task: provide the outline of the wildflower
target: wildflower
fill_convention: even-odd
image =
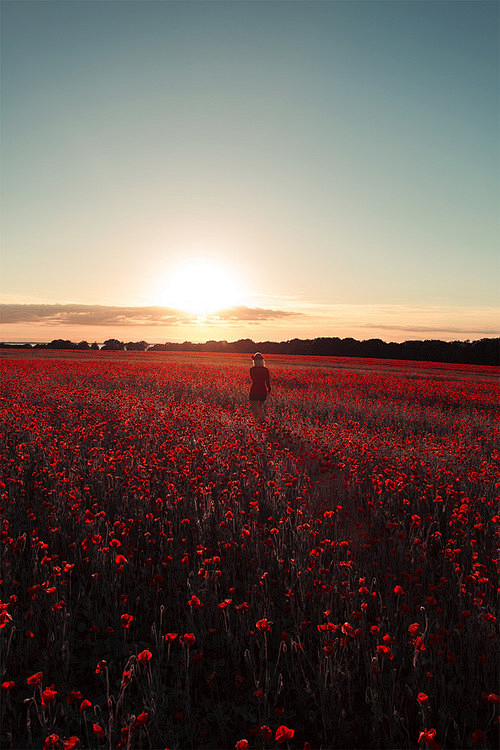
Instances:
[[[486,737],[485,733],[481,730],[480,729],[476,729],[472,734],[472,743],[475,744],[485,741]]]
[[[86,711],[90,708],[91,708],[92,704],[88,699],[84,699],[81,704],[79,710],[80,713],[84,713]]]
[[[107,662],[104,660],[100,660],[97,665],[95,671],[96,674],[100,674],[100,673],[104,672],[107,666]]]
[[[46,706],[52,704],[55,700],[57,693],[57,691],[53,689],[54,685],[47,688],[42,692],[42,705]]]
[[[92,726],[94,732],[99,738],[103,739],[107,736],[106,735],[103,729],[99,724],[95,723]]]
[[[40,671],[27,678],[27,684],[31,687],[35,688],[37,687],[42,683],[43,679],[43,672]]]
[[[152,657],[152,653],[148,650],[147,649],[138,654],[137,658],[139,662],[144,663],[148,662]]]
[[[189,647],[190,647],[195,644],[196,639],[195,635],[192,633],[185,633],[183,637],[183,642]]]
[[[134,618],[132,615],[126,613],[122,615],[120,619],[123,627],[127,629],[128,629]]]
[[[63,749],[66,750],[74,750],[80,746],[80,740],[77,736],[72,736],[67,739],[63,741]]]
[[[142,713],[138,715],[133,725],[134,729],[139,727],[142,726],[148,722],[149,718],[149,716],[147,712],[142,712]]]
[[[429,696],[426,694],[422,692],[419,692],[417,696],[417,700],[420,705],[425,705],[428,701]]]
[[[278,743],[282,743],[291,739],[292,739],[295,733],[295,730],[289,728],[282,724],[276,731],[275,735],[275,739]]]
[[[79,691],[71,691],[71,692],[67,697],[66,701],[68,705],[71,705],[78,700],[82,700],[83,696],[81,692]]]
[[[405,593],[403,589],[400,585],[396,585],[394,589],[394,594],[398,596],[402,595],[406,594]]]
[[[2,683],[2,690],[7,691],[11,690],[15,685],[15,681],[9,680],[11,681],[6,681]]]
[[[271,626],[269,622],[266,618],[264,618],[256,622],[256,626],[259,631],[263,632],[272,630]]]
[[[51,734],[46,738],[43,746],[43,750],[49,750],[54,749],[60,747],[59,736],[56,734]]]
[[[248,750],[249,746],[248,740],[244,739],[240,739],[235,745],[235,750]]]
[[[441,746],[435,741],[436,730],[432,728],[428,730],[426,729],[419,734],[418,743],[424,742],[427,747],[431,748],[431,750],[441,750]]]
[[[189,601],[186,603],[190,606],[196,608],[203,608],[203,604],[201,602],[199,598],[194,595],[193,595]]]
[[[177,633],[167,633],[165,636],[165,640],[170,643],[177,639],[178,635]]]

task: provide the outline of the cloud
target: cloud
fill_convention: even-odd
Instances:
[[[302,316],[302,313],[279,310],[264,308],[253,308],[245,306],[237,306],[217,312],[214,317],[219,320],[230,321],[246,321],[275,320],[281,318]]]
[[[5,324],[31,323],[48,325],[117,326],[161,326],[194,324],[200,321],[198,317],[176,309],[156,306],[138,307],[68,304],[0,304],[0,323]],[[215,324],[219,322],[243,322],[273,320],[298,314],[279,310],[238,306],[207,315],[203,322]]]
[[[392,330],[413,333],[441,333],[464,334],[480,334],[486,336],[492,336],[494,337],[499,335],[498,329],[488,328],[481,328],[477,329],[468,327],[448,326],[444,325],[440,326],[410,325],[399,325],[376,323],[357,324],[362,328],[366,328],[382,330]]]

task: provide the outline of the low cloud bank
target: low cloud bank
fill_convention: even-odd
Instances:
[[[0,304],[0,322],[4,324],[34,323],[50,325],[115,326],[154,326],[185,325],[199,321],[199,317],[176,309],[156,306],[140,307],[132,307],[68,304],[64,305],[38,304]],[[237,306],[206,315],[203,320],[216,324],[217,322],[260,321],[271,320],[300,315],[299,313],[263,308],[253,308],[245,306]]]
[[[439,326],[409,325],[403,325],[372,323],[360,324],[360,327],[370,329],[393,331],[400,331],[410,333],[434,333],[467,334],[471,334],[485,336],[497,336],[499,332],[498,329],[490,328],[478,328],[476,329],[468,327],[450,326],[445,325]]]

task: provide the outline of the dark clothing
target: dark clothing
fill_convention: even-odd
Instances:
[[[250,375],[252,380],[252,384],[250,392],[250,400],[255,400],[264,401],[271,391],[269,371],[265,366],[254,366],[250,368]]]

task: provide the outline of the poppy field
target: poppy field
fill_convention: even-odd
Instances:
[[[199,749],[484,748],[497,748],[499,725],[498,635],[499,461],[498,368],[274,356],[268,360],[272,390],[265,422],[256,422],[248,408],[250,357],[132,353],[80,353],[1,358],[0,479],[1,583],[0,624],[1,668],[1,748],[110,748]]]

